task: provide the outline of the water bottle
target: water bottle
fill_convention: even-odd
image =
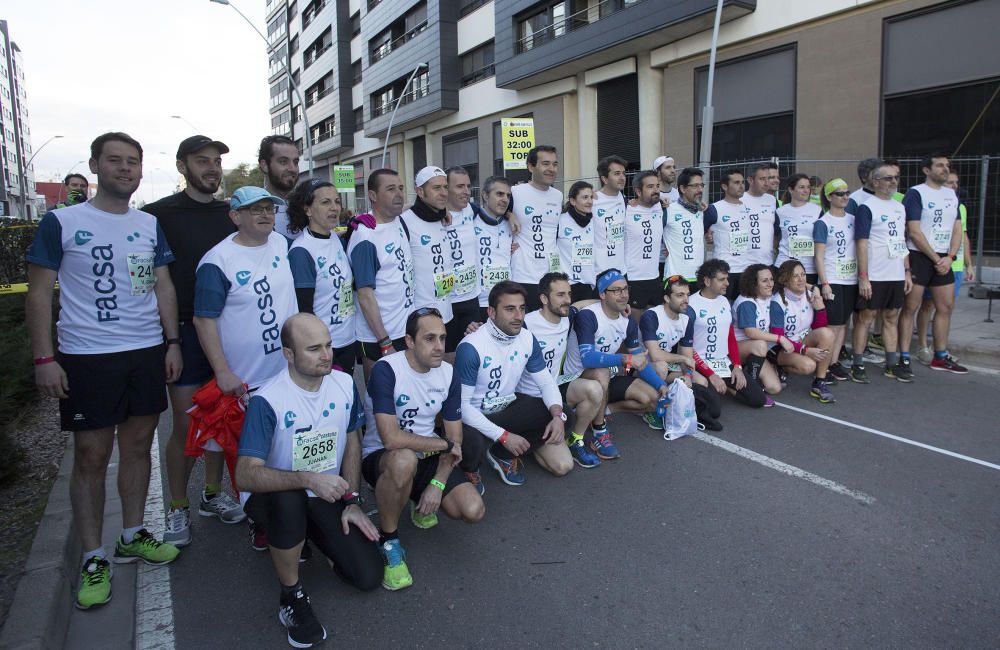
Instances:
[[[664,395],[659,398],[657,404],[656,415],[662,419],[665,415],[670,403],[669,395]]]

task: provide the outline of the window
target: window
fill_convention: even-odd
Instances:
[[[272,116],[271,123],[272,121],[272,135],[281,135],[289,133],[290,129],[289,130],[290,111],[281,111],[279,114]]]
[[[494,40],[489,42],[463,55],[461,59],[462,69],[461,86],[465,87],[486,78],[494,76]]]
[[[490,0],[460,0],[459,5],[459,17],[463,17],[471,13],[480,7],[486,4]]]
[[[305,70],[311,65],[332,46],[332,29],[328,27],[315,41],[306,48],[303,54],[303,66]]]
[[[273,46],[276,42],[285,36],[287,32],[287,19],[285,14],[281,13],[272,20],[268,25],[268,34],[267,39],[269,44]]]
[[[287,45],[283,44],[269,56],[269,71],[268,69],[269,78],[272,77],[286,69],[286,64],[288,49]]]
[[[286,11],[287,18],[287,22],[291,23],[292,19],[297,15],[297,0],[292,0],[289,4]]]
[[[561,36],[565,32],[566,2],[560,1],[545,6],[530,15],[518,19],[517,24],[518,52],[527,51],[557,36]]]
[[[368,42],[371,61],[375,62],[384,58],[393,51],[422,32],[427,28],[427,9],[426,2],[421,2],[412,9],[402,18],[394,22]]]
[[[316,17],[323,9],[326,4],[325,0],[313,0],[307,4],[302,14],[302,29],[305,29]]]
[[[307,88],[304,100],[307,108],[312,105],[329,94],[334,90],[334,76],[332,71],[321,78],[318,82]]]
[[[332,115],[323,120],[318,124],[311,127],[310,131],[310,135],[313,143],[322,142],[337,135],[336,120],[336,116]]]
[[[356,85],[362,82],[362,63],[360,59],[353,62],[351,67],[352,77],[352,84]]]
[[[455,134],[442,137],[443,160],[445,169],[455,166],[462,166],[469,174],[472,187],[479,187],[478,158],[478,129],[472,129]]]
[[[295,54],[299,49],[299,37],[297,33],[290,41],[289,46],[289,54]]]
[[[737,161],[778,157],[791,157],[794,152],[794,113],[762,117],[737,121],[714,124],[711,158],[716,161]],[[696,136],[696,151],[700,151],[701,139],[701,129],[699,125]]]
[[[363,107],[358,107],[353,110],[354,126],[354,130],[355,132],[363,130],[364,124],[364,114]]]
[[[274,108],[288,100],[288,91],[289,87],[288,82],[288,78],[286,77],[280,79],[270,87],[270,108]]]
[[[403,89],[410,75],[395,80],[392,84],[377,91],[371,95],[371,111],[372,117],[378,117],[389,113],[393,110],[396,100],[401,97],[401,105],[410,103],[429,94],[429,74],[426,70],[414,77],[409,89],[406,94],[402,95]]]
[[[302,121],[303,117],[302,112],[302,108],[300,105],[292,106],[291,116],[292,114],[291,120],[293,124],[297,123]]]
[[[397,157],[396,158],[395,148],[387,149],[384,166],[383,163],[381,152],[377,155],[371,156],[369,160],[369,165],[370,169],[375,170],[381,168],[396,169]]]
[[[596,85],[597,97],[597,156],[601,158],[611,155],[618,155],[628,161],[627,171],[641,170],[638,88],[638,79],[636,74],[630,74],[603,82]]]
[[[427,166],[426,143],[426,136],[417,136],[411,140],[411,144],[413,163],[413,168],[419,170]]]
[[[381,0],[367,0],[367,8],[369,12],[371,11],[377,6],[381,3]]]
[[[353,14],[350,18],[351,37],[353,38],[357,36],[361,33],[361,28],[360,11]]]
[[[493,156],[494,160],[493,171],[494,175],[508,178],[511,184],[515,184],[519,182],[526,182],[530,180],[530,173],[526,170],[504,170],[501,125],[501,121],[493,122],[492,128],[493,132]],[[528,114],[516,116],[522,118],[529,118],[534,116],[529,112]]]

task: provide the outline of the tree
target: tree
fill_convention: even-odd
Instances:
[[[224,184],[226,195],[230,196],[239,188],[245,186],[251,186],[264,187],[264,175],[258,166],[252,166],[247,163],[240,163],[237,167],[224,174]]]

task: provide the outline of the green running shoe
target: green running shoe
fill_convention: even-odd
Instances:
[[[76,607],[83,610],[109,602],[111,598],[111,586],[112,568],[106,558],[92,557],[85,562],[81,570],[80,583],[77,595]]]
[[[413,525],[421,529],[428,529],[432,528],[438,524],[438,519],[436,513],[432,513],[428,515],[423,515],[418,512],[416,505],[411,500],[410,505],[410,514]]]
[[[120,536],[116,542],[116,548],[113,560],[117,563],[129,563],[141,560],[151,565],[165,565],[178,557],[180,550],[172,544],[162,542],[154,538],[144,527],[138,532],[130,543],[124,543]]]
[[[385,589],[393,591],[402,589],[412,586],[413,580],[405,561],[405,552],[398,538],[384,541],[380,548],[385,560],[385,565],[382,585]]]
[[[655,413],[649,412],[651,413],[645,413],[641,416],[649,428],[656,430],[663,430],[664,428],[662,418]]]

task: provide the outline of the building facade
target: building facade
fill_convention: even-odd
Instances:
[[[698,155],[715,0],[328,0],[268,0],[268,32],[274,46],[270,75],[273,129],[303,140],[302,108],[289,90],[282,60],[302,88],[318,175],[334,163],[354,165],[359,190],[370,170],[383,166],[382,149],[388,132],[387,166],[398,169],[406,180],[425,164],[466,166],[475,185],[490,175],[503,172],[499,126],[501,117],[534,117],[536,142],[558,146],[563,180],[596,177],[596,161],[608,154],[621,155],[633,169],[648,167],[656,156],[668,152],[682,165],[693,163]],[[1000,3],[995,0],[724,0],[714,90],[713,161],[734,161],[773,157],[847,161],[878,154],[904,156],[940,150],[961,155],[1000,153],[1000,101],[988,103],[1000,83],[1000,53],[987,32],[1000,22]],[[851,167],[835,171],[854,181]],[[402,96],[402,102],[389,130],[392,111]]]
[[[39,208],[36,192],[33,166],[28,164],[33,154],[31,140],[23,64],[20,49],[10,37],[7,21],[0,20],[0,186],[2,190],[0,197],[0,216],[14,216],[22,218],[37,218],[44,209],[44,205]],[[22,214],[22,203],[26,204],[27,214]],[[28,199],[22,202],[22,195]]]

